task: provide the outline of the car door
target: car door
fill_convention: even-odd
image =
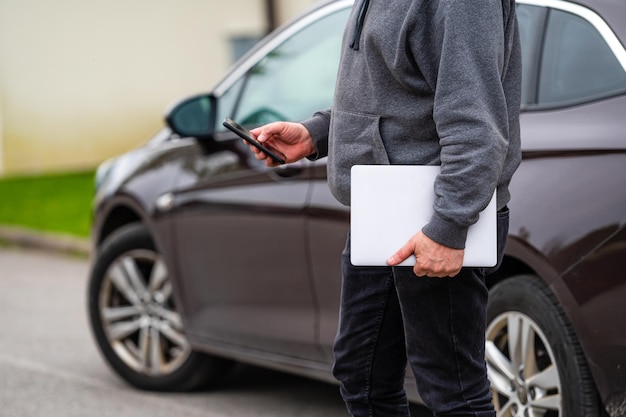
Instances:
[[[523,238],[534,246],[552,254],[552,264],[558,273],[563,272],[612,233],[612,225],[623,223],[624,213],[620,213],[622,179],[618,174],[624,165],[624,120],[622,115],[626,106],[626,54],[623,47],[603,20],[588,8],[561,2],[545,3],[552,7],[536,5],[534,1],[520,0],[518,10],[524,58],[524,85],[521,121],[522,143],[524,160],[513,180],[512,205],[516,210],[511,231],[515,235],[534,233]],[[599,232],[596,237],[574,247],[570,246],[571,242],[580,238],[581,234],[594,230]],[[560,216],[547,223],[535,214],[542,210],[547,213],[560,212]],[[597,215],[592,216],[584,209],[591,195],[595,195],[594,204]],[[535,195],[545,195],[551,198],[529,200],[524,198],[530,191]],[[536,177],[544,178],[542,182],[536,183]]]
[[[616,318],[615,312],[624,311],[623,301],[626,297],[623,269],[626,239],[625,227],[624,170],[626,166],[626,118],[626,50],[611,27],[594,11],[580,5],[554,1],[540,2],[521,0],[518,15],[525,52],[524,69],[526,78],[521,125],[524,159],[511,184],[511,223],[510,234],[520,259],[530,247],[548,256],[544,264],[528,262],[550,285],[572,324],[584,350],[597,387],[606,405],[621,401],[625,383],[620,367],[624,360],[626,324]],[[599,10],[608,19],[615,18]]]
[[[305,208],[310,190],[309,163],[305,161],[270,169],[256,161],[240,140],[221,126],[221,120],[228,117],[249,128],[275,120],[302,120],[331,105],[339,53],[342,22],[347,12],[347,1],[340,7],[328,7],[283,32],[240,64],[215,90],[217,121],[215,136],[221,144],[214,149],[190,155],[183,168],[173,196],[176,208],[170,212],[174,219],[174,234],[177,246],[177,264],[185,305],[186,327],[190,337],[208,346],[227,345],[234,349],[242,348],[318,361],[322,356],[317,344],[317,296],[310,281]]]
[[[322,350],[328,361],[333,361],[332,349],[337,330],[338,323],[342,277],[341,268],[341,254],[345,244],[349,227],[349,208],[339,203],[331,193],[327,183],[326,168],[324,161],[320,161],[313,169],[310,198],[307,208],[308,213],[307,234],[310,240],[309,246],[312,260],[311,270],[320,310],[319,317],[319,342]]]

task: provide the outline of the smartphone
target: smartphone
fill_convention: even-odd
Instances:
[[[224,126],[235,133],[247,142],[255,147],[264,153],[268,156],[275,162],[281,164],[285,164],[285,158],[280,153],[265,146],[255,139],[248,130],[231,119],[230,118],[226,118],[223,123]]]

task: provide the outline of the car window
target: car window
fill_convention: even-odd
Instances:
[[[518,4],[516,13],[518,21],[522,54],[522,104],[527,104],[535,99],[529,96],[529,83],[533,83],[532,77],[534,70],[532,63],[535,62],[536,47],[538,38],[541,34],[541,27],[543,15],[545,8],[537,6],[526,5]]]
[[[225,117],[230,117],[244,125],[257,125],[279,120],[299,121],[310,117],[315,111],[326,109],[332,104],[334,88],[340,53],[341,40],[349,9],[345,9],[326,16],[308,26],[287,40],[268,54],[260,61],[243,77],[234,84],[220,99],[219,120]]]
[[[626,91],[626,73],[608,45],[596,28],[586,20],[574,14],[558,10],[551,10],[550,12],[542,58],[538,95],[538,104],[556,104],[590,100],[622,91]]]

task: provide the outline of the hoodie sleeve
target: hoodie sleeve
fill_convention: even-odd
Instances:
[[[330,125],[331,109],[317,112],[310,118],[302,122],[301,122],[310,133],[317,149],[317,153],[307,157],[311,160],[316,160],[328,156],[328,142]]]
[[[420,36],[421,40],[428,39],[429,45],[412,45],[412,51],[434,93],[433,119],[435,123],[441,147],[441,173],[435,182],[435,193],[434,216],[422,230],[427,236],[443,245],[454,248],[464,248],[468,227],[477,221],[479,214],[488,204],[498,183],[508,149],[508,117],[507,104],[502,81],[505,61],[505,21],[502,0],[440,0],[432,10],[433,14],[430,24],[431,36]]]

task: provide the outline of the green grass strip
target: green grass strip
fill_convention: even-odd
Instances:
[[[91,206],[94,190],[94,171],[36,176],[12,177],[0,178],[0,225],[22,227],[47,232],[54,232],[83,237],[88,237],[91,223]]]

